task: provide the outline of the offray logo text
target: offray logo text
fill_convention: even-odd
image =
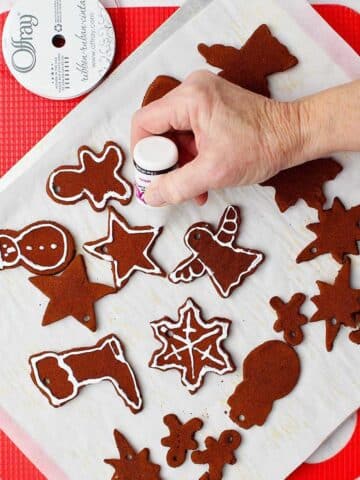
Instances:
[[[36,66],[36,50],[33,44],[33,35],[35,27],[37,27],[39,23],[38,18],[32,15],[25,14],[19,17],[20,22],[19,25],[19,38],[15,40],[12,36],[11,43],[12,47],[16,50],[12,53],[11,62],[16,71],[23,73],[28,73]]]

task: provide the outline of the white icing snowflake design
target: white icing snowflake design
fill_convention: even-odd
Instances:
[[[162,347],[155,352],[148,366],[164,371],[176,368],[181,374],[183,384],[192,395],[202,386],[206,373],[211,372],[223,375],[234,371],[235,367],[230,356],[223,347],[222,342],[227,338],[232,321],[222,318],[213,318],[207,321],[203,320],[200,309],[190,297],[178,311],[178,321],[176,322],[167,317],[151,323],[155,338],[162,343]]]

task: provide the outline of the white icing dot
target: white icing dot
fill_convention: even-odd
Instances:
[[[51,249],[54,250],[57,248],[57,244],[53,244],[55,243],[51,244]]]
[[[166,326],[163,326],[160,328],[161,332],[166,333],[168,330]]]
[[[25,247],[27,251],[32,251],[33,247],[31,246],[27,246]]]
[[[5,258],[9,256],[8,252],[7,254],[6,252],[4,255]]]
[[[2,246],[5,250],[8,246],[7,244],[3,244]]]
[[[39,250],[44,251],[45,249],[46,248],[42,245],[40,245],[39,248]]]

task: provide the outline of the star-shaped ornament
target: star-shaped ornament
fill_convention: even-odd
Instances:
[[[339,198],[335,198],[332,207],[327,210],[319,210],[319,222],[308,225],[307,228],[316,234],[317,238],[306,247],[297,257],[297,263],[311,260],[323,254],[331,254],[334,259],[339,263],[343,263],[346,255],[350,254],[359,255],[359,248],[357,242],[360,241],[360,205],[351,208],[347,210],[342,203]]]
[[[105,296],[116,292],[116,288],[101,284],[89,282],[83,257],[79,254],[72,262],[59,276],[40,276],[29,278],[30,282],[49,298],[49,301],[41,325],[46,326],[71,316],[92,331],[96,331],[96,316],[94,306],[96,302]]]
[[[109,209],[108,232],[107,236],[98,240],[84,244],[85,251],[100,259],[111,263],[116,287],[120,289],[125,286],[134,272],[139,271],[145,273],[156,275],[165,276],[164,272],[154,261],[150,255],[151,250],[155,241],[163,229],[150,226],[143,226],[131,227],[127,222],[114,208],[110,207]]]
[[[354,289],[350,287],[351,262],[347,258],[344,264],[340,270],[336,279],[333,285],[320,281],[316,282],[320,291],[320,295],[314,296],[311,300],[316,306],[318,310],[311,318],[310,322],[321,321],[326,321],[326,347],[328,351],[332,351],[334,342],[341,326],[343,326],[355,329],[357,325],[357,321],[356,317],[360,314],[360,289]]]
[[[192,395],[203,385],[205,375],[210,372],[222,375],[235,371],[235,367],[231,358],[222,345],[229,333],[231,321],[223,318],[213,318],[207,321],[202,318],[200,307],[190,298],[178,309],[178,322],[166,317],[151,323],[154,335],[162,344],[161,348],[155,351],[148,366],[164,371],[174,369],[181,373],[181,381]]]
[[[112,466],[115,470],[112,480],[161,480],[160,473],[160,466],[151,462],[149,459],[150,453],[148,448],[143,449],[138,454],[133,448],[123,434],[116,430],[115,429],[114,435],[118,450],[120,455],[120,459],[107,459],[103,461]]]

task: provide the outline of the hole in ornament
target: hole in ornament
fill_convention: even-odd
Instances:
[[[290,337],[294,338],[296,335],[294,331],[291,331],[290,333]]]
[[[337,322],[336,318],[332,318],[330,322],[332,326],[334,326],[338,323]]]
[[[173,337],[174,335],[173,331],[169,330],[167,330],[166,335],[169,337]]]
[[[133,460],[133,456],[131,454],[127,454],[126,457],[126,459],[130,461]]]
[[[101,248],[101,250],[102,252],[107,254],[108,252],[109,251],[107,246],[105,246]]]
[[[60,34],[56,34],[52,39],[52,43],[54,47],[59,48],[63,48],[66,42],[66,41],[64,36]]]
[[[227,441],[228,443],[232,443],[233,441],[233,437],[231,434],[229,437],[228,435]]]
[[[49,378],[46,378],[45,377],[44,382],[46,385],[50,385],[50,383],[51,383]]]
[[[314,254],[315,253],[317,253],[318,249],[316,247],[312,247],[310,250],[310,252]]]
[[[177,458],[175,455],[173,458],[174,463],[175,462],[177,462]]]
[[[84,322],[86,323],[90,321],[90,315],[85,315],[83,319]]]
[[[240,416],[239,414],[239,420],[240,422],[244,422],[246,418],[245,415],[241,414]]]
[[[61,187],[57,185],[54,184],[53,187],[54,192],[56,193],[60,193],[61,191]]]
[[[194,238],[197,240],[199,240],[201,237],[201,233],[199,232],[197,232],[194,234]]]

